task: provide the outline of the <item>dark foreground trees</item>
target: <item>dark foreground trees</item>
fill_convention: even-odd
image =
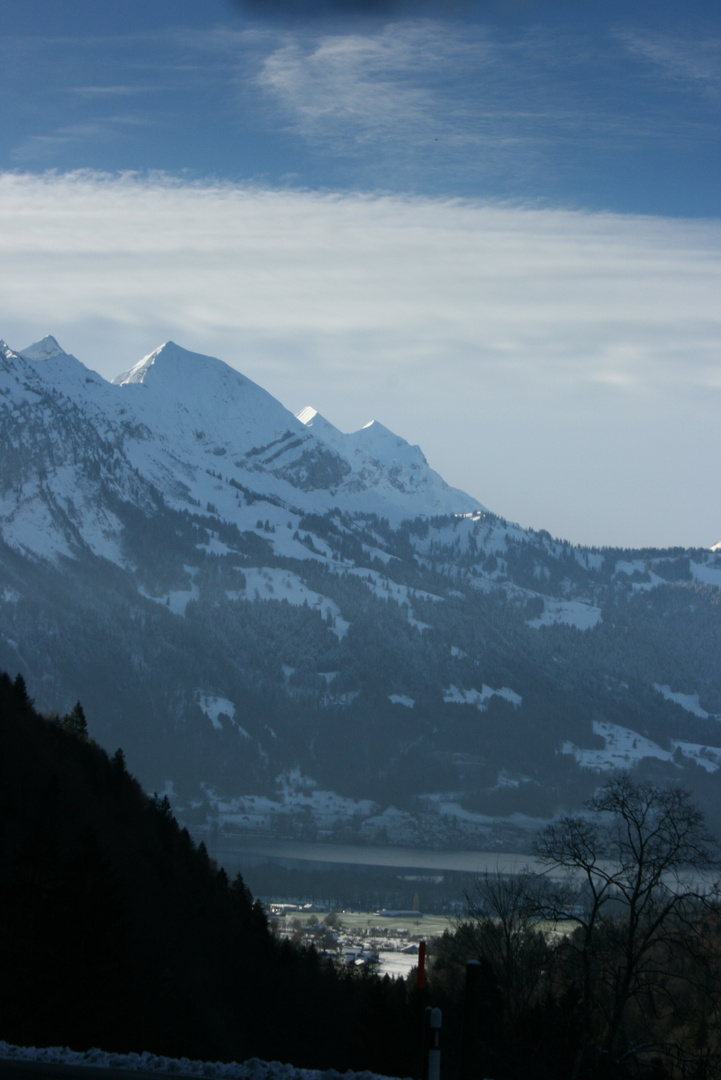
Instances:
[[[584,814],[561,818],[541,832],[534,848],[542,869],[509,877],[487,874],[468,901],[468,917],[452,938],[448,936],[437,951],[434,974],[441,987],[450,988],[462,960],[477,959],[483,967],[483,992],[479,1018],[486,1075],[590,1077],[633,1074],[652,1067],[659,1075],[704,1077],[721,1076],[718,997],[721,926],[718,906],[718,855],[701,813],[683,790],[639,783],[622,773],[587,802]]]
[[[96,1046],[121,1052],[146,1050],[178,1057],[229,1060],[257,1057],[317,1068],[366,1069],[397,1076],[410,1075],[416,1060],[414,1022],[403,983],[339,977],[316,953],[278,942],[270,933],[264,915],[239,876],[232,884],[172,816],[167,800],[147,797],[125,767],[122,752],[111,758],[83,732],[37,715],[24,687],[0,675],[0,1039],[23,1045],[65,1045],[81,1050]]]

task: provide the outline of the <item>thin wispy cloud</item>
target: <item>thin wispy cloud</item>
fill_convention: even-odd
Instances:
[[[688,88],[716,97],[721,96],[721,36],[689,39],[677,36],[673,38],[663,35],[626,34],[619,35],[630,54],[643,60],[653,67],[658,74]]]
[[[473,136],[467,127],[474,117],[488,119],[496,114],[497,99],[502,96],[500,81],[512,92],[510,102],[507,96],[500,116],[535,111],[530,102],[521,105],[530,76],[516,71],[516,56],[508,57],[508,46],[500,45],[477,30],[469,36],[425,20],[384,26],[365,33],[319,35],[289,38],[271,51],[264,62],[258,83],[275,96],[305,134],[320,134],[348,124],[358,133],[412,137],[419,125],[436,128],[446,124],[451,135]],[[468,85],[467,93],[460,97],[448,87],[445,74],[449,68]]]
[[[3,50],[6,116],[27,116],[11,149],[11,163],[47,162],[55,151],[65,168],[99,159],[114,121],[97,114],[132,99],[135,117],[164,132],[158,141],[146,140],[125,155],[107,150],[109,168],[147,164],[159,167],[190,169],[199,176],[215,173],[207,127],[194,124],[193,115],[213,115],[235,175],[263,177],[269,166],[314,187],[324,168],[334,169],[331,186],[470,195],[482,188],[527,198],[549,193],[595,188],[594,205],[614,205],[614,187],[624,175],[628,201],[636,201],[632,161],[672,139],[701,148],[719,136],[719,118],[691,109],[669,110],[667,101],[648,94],[648,85],[671,87],[664,42],[628,32],[622,40],[613,28],[595,37],[578,27],[471,24],[411,17],[354,22],[303,21],[294,29],[259,21],[241,26],[215,25],[196,32],[181,27],[105,38],[24,39]],[[713,85],[712,45],[695,51],[709,87]],[[27,87],[21,73],[40,63],[45,79]],[[269,149],[260,166],[253,145]],[[688,41],[683,55],[691,63],[695,43]],[[95,123],[101,123],[96,147],[93,143]]]
[[[151,126],[153,122],[148,118],[142,118],[134,114],[109,116],[71,125],[62,125],[53,131],[30,136],[13,149],[12,154],[14,161],[21,165],[38,164],[42,167],[60,149],[70,146],[77,146],[105,141],[112,142],[122,138],[124,129]]]
[[[710,304],[717,284],[719,228],[671,221],[535,209],[469,201],[277,191],[229,184],[186,185],[168,178],[114,177],[82,173],[69,176],[4,175],[2,182],[3,257],[18,260],[36,250],[82,270],[85,257],[146,256],[151,252],[163,269],[162,280],[148,287],[157,270],[136,265],[120,297],[138,294],[152,309],[168,285],[214,295],[197,270],[215,264],[218,273],[237,272],[245,288],[232,302],[241,306],[243,325],[320,328],[331,325],[387,329],[427,307],[421,288],[432,284],[436,297],[430,321],[452,324],[465,312],[464,322],[473,326],[500,324],[521,303],[538,316],[533,325],[554,323],[556,319],[640,322],[652,319],[662,334],[686,312],[691,319],[715,310]],[[107,281],[96,281],[90,292],[97,297],[116,295],[116,270]],[[59,275],[55,286],[64,303],[68,287]],[[285,297],[282,312],[275,311],[278,291]],[[28,236],[24,227],[29,218],[36,226]],[[229,299],[221,294],[217,299],[219,310]],[[295,272],[300,261],[306,270],[302,278]],[[24,286],[16,282],[17,300]]]
[[[91,98],[96,97],[102,98],[109,97],[135,97],[150,92],[151,88],[147,86],[129,85],[87,85],[83,86],[72,86],[66,91],[70,94]]]
[[[552,34],[537,28],[503,33],[481,26],[460,28],[419,19],[381,25],[363,32],[294,34],[269,49],[256,80],[280,109],[289,128],[332,152],[365,154],[370,144],[402,171],[402,158],[419,149],[438,151],[439,161],[423,158],[429,168],[456,166],[478,176],[500,172],[518,176],[528,169],[553,169],[552,155],[575,152],[579,144],[617,150],[659,136],[659,118],[664,106],[629,91],[629,79],[643,83],[647,59],[642,42],[635,52],[630,39],[624,43],[626,71],[622,83],[618,77],[618,45],[613,32],[597,40],[576,33]],[[449,70],[455,73],[451,84],[446,77]]]
[[[637,383],[655,385],[674,344],[686,354],[684,366],[672,367],[666,376],[682,383],[705,381],[709,325],[718,325],[716,300],[721,282],[721,226],[451,200],[278,191],[227,184],[186,185],[163,177],[113,177],[82,173],[69,176],[4,175],[0,186],[6,307],[29,316],[35,307],[31,280],[41,286],[45,311],[66,321],[68,304],[79,318],[93,315],[135,321],[158,319],[198,337],[214,325],[280,336],[301,332],[322,336],[365,331],[402,334],[406,341],[464,341],[486,355],[488,366],[503,368],[503,356],[532,354],[554,378],[576,382],[602,377],[614,363],[623,365]],[[626,344],[624,354],[607,351],[614,338]]]
[[[304,135],[326,132],[328,125],[349,125],[356,138],[362,138],[364,133],[395,135],[400,125],[416,127],[420,123],[432,124],[437,122],[432,105],[433,97],[418,84],[418,67],[414,62],[418,49],[418,42],[399,41],[395,35],[389,40],[384,34],[377,38],[355,35],[324,38],[321,42],[305,48],[295,42],[284,44],[267,57],[258,80],[260,85],[274,94],[294,119]]]

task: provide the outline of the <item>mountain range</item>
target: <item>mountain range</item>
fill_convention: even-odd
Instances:
[[[48,338],[20,351],[0,345],[0,667],[23,676],[39,708],[62,711],[81,699],[93,737],[112,752],[119,745],[146,788],[168,794],[179,817],[196,829],[448,846],[499,846],[522,843],[523,829],[581,802],[610,769],[625,768],[690,787],[713,821],[721,822],[717,772],[721,764],[721,677],[719,673],[721,558],[716,550],[580,548],[507,522],[441,479],[420,451],[376,421],[347,435],[309,406],[295,415],[233,367],[167,342],[110,384]]]

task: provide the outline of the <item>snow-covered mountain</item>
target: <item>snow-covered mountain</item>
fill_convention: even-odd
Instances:
[[[3,517],[14,522],[9,533],[24,549],[47,555],[58,513],[66,515],[59,550],[67,553],[69,543],[84,543],[97,553],[111,558],[114,529],[111,512],[85,484],[80,492],[69,464],[87,452],[98,460],[100,478],[111,445],[115,493],[135,477],[154,486],[172,508],[181,509],[214,501],[219,515],[240,524],[244,515],[236,492],[244,489],[273,499],[278,506],[302,512],[324,513],[334,508],[375,513],[396,524],[411,516],[477,511],[481,505],[467,494],[451,488],[429,467],[421,452],[376,422],[349,436],[326,424],[303,422],[256,384],[220,360],[187,351],[169,341],[109,384],[68,354],[50,336],[17,353],[2,343],[0,357],[5,412],[14,412],[17,423],[10,444],[18,451],[27,443],[17,462],[18,475],[40,486],[6,493]],[[40,456],[46,463],[41,484],[30,464]],[[227,480],[221,493],[209,473],[222,473]],[[41,413],[44,436],[38,445],[37,423]],[[33,409],[34,422],[26,424],[26,410]]]
[[[627,766],[686,781],[721,815],[716,773],[721,769],[721,555],[715,551],[622,551],[582,549],[508,523],[445,483],[420,452],[376,421],[346,435],[309,406],[296,415],[231,366],[167,342],[110,384],[47,338],[21,351],[0,346],[0,667],[23,674],[40,707],[66,709],[81,698],[94,736],[113,750],[121,743],[131,766],[151,789],[174,791],[178,806],[197,824],[213,819],[227,828],[336,835],[352,826],[359,837],[419,843],[489,843],[521,811],[529,821],[581,801],[604,770]]]

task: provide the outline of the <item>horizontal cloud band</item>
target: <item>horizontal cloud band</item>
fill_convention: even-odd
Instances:
[[[0,177],[0,212],[3,307],[16,318],[55,320],[98,318],[124,323],[163,322],[195,337],[208,328],[255,332],[265,335],[386,333],[442,350],[454,344],[515,364],[532,348],[537,361],[543,354],[568,375],[633,382],[645,375],[716,381],[715,360],[721,335],[718,300],[721,290],[721,223],[694,222],[447,200],[374,195],[334,195],[217,184],[186,185],[166,177],[112,176],[80,173],[46,176],[6,174]],[[659,370],[681,350],[685,358],[683,370]]]

